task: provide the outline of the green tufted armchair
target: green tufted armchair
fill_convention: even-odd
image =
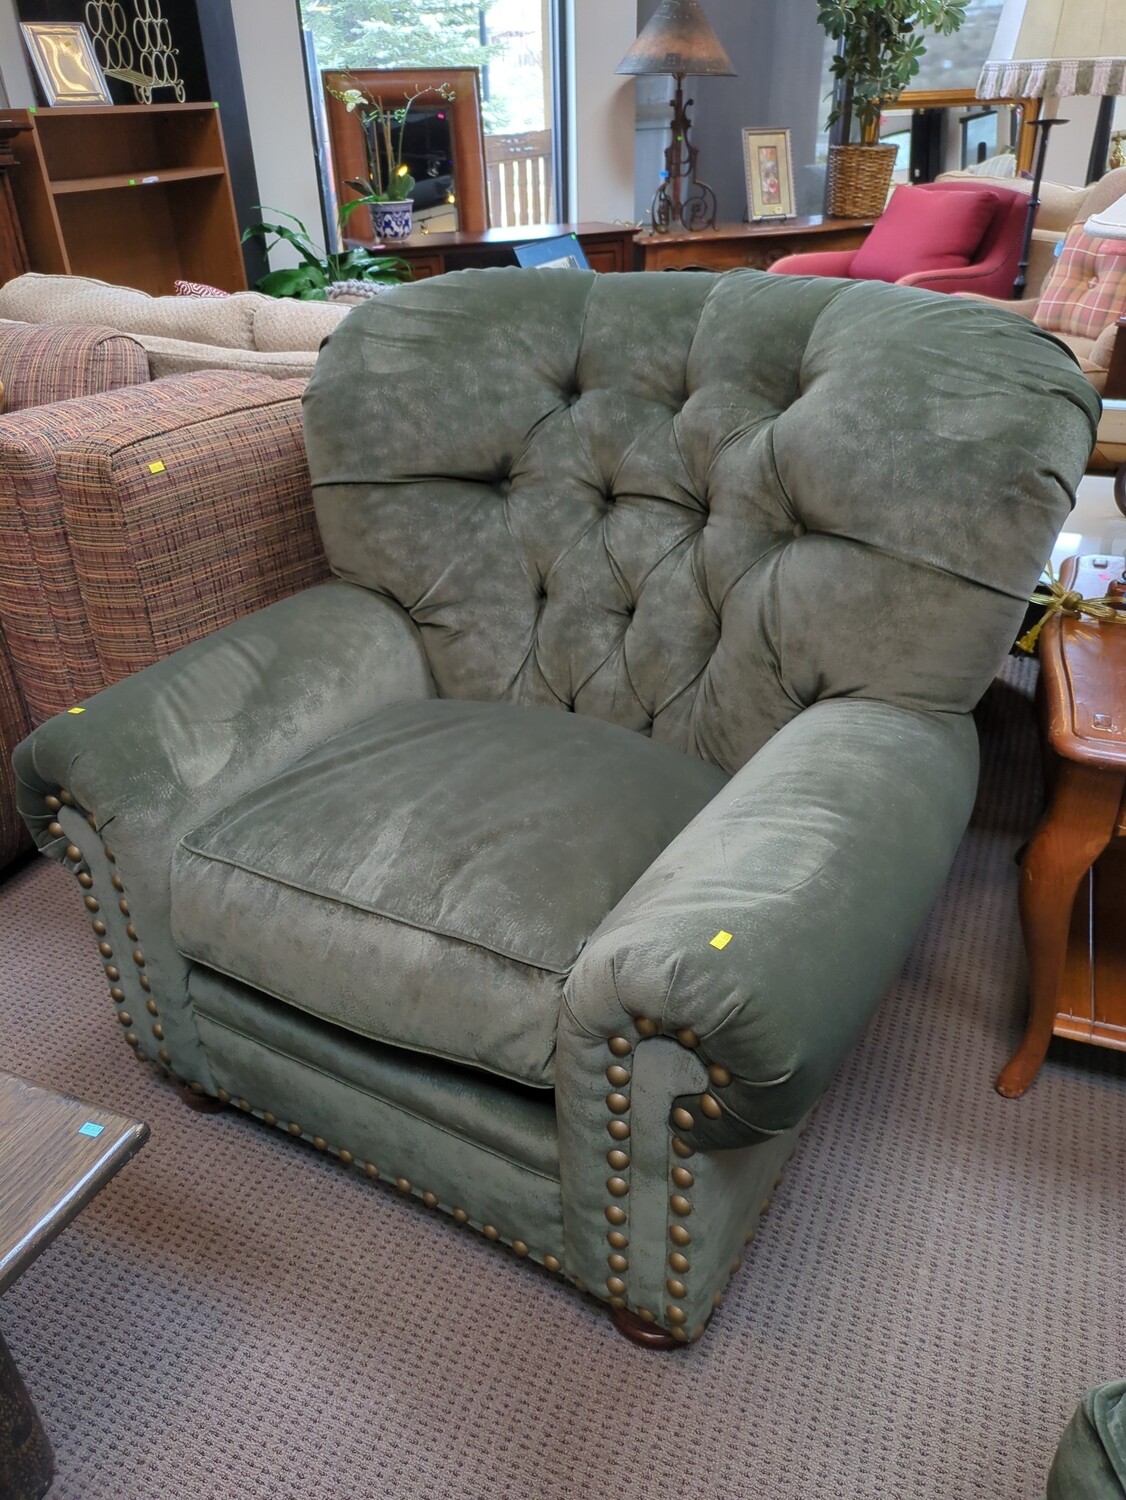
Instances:
[[[1098,409],[1089,384],[1055,341],[1006,313],[910,289],[748,273],[613,276],[513,269],[456,274],[399,289],[354,311],[326,343],[305,400],[306,434],[322,537],[337,579],[242,619],[41,726],[16,752],[22,811],[41,848],[77,872],[127,1042],[198,1096],[229,1101],[451,1214],[608,1300],[622,1329],[653,1343],[694,1340],[704,1328],[803,1121],[869,1018],[944,878],[974,800],[978,752],[970,712],[1004,655],[1085,467]]]

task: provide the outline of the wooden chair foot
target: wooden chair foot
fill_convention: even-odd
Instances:
[[[177,1094],[183,1103],[189,1108],[196,1112],[205,1113],[216,1113],[224,1110],[228,1107],[217,1099],[205,1093],[201,1094],[194,1092],[188,1085],[177,1083],[173,1085]]]
[[[669,1350],[687,1347],[687,1343],[674,1339],[668,1330],[655,1323],[647,1322],[626,1308],[616,1308],[611,1310],[611,1319],[616,1329],[631,1341],[643,1347],[658,1350]]]
[[[0,1337],[0,1494],[8,1500],[38,1500],[48,1492],[53,1476],[53,1455],[36,1410],[4,1341]]]
[[[1049,1039],[1042,1044],[1038,1038],[1027,1039],[1006,1065],[997,1078],[995,1084],[995,1091],[1004,1098],[1015,1099],[1022,1097],[1035,1080],[1047,1055]]]

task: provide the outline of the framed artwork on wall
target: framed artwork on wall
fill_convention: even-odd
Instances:
[[[747,201],[747,219],[752,222],[767,219],[786,219],[795,215],[794,186],[790,130],[781,128],[748,128],[742,131]]]
[[[81,23],[29,22],[20,26],[41,88],[48,106],[82,105],[86,106],[109,105],[113,102],[106,79],[93,51],[89,34]]]

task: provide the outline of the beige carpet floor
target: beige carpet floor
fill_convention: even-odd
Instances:
[[[1055,1047],[1041,1079],[1021,1103],[1002,1102],[990,1084],[1019,1032],[1025,996],[1012,858],[1037,817],[1037,763],[1024,670],[1008,670],[1017,687],[995,686],[979,715],[987,761],[978,810],[950,880],[898,981],[806,1134],[744,1269],[701,1344],[669,1355],[638,1351],[614,1333],[599,1305],[448,1221],[240,1115],[192,1115],[124,1046],[71,881],[40,861],[0,884],[0,1067],[148,1120],[151,1142],[0,1302],[0,1321],[57,1447],[56,1500],[423,1500],[672,1500],[1022,1500],[1040,1495],[1058,1433],[1085,1387],[1126,1371],[1126,1060],[1095,1049]]]

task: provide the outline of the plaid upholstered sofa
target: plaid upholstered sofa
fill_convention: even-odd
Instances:
[[[109,329],[45,326],[0,331],[0,380],[5,384],[5,414],[0,417],[0,867],[27,844],[14,807],[11,749],[35,724],[223,624],[323,578],[327,571],[314,521],[301,429],[300,398],[305,382],[219,369],[150,381],[148,357],[136,340]]]
[[[222,297],[153,296],[145,292],[84,277],[27,273],[0,286],[0,319],[31,324],[102,325],[131,335],[146,353],[151,379],[213,368],[233,368],[247,373],[308,380],[320,346],[350,309],[345,305],[278,299],[251,292]]]

